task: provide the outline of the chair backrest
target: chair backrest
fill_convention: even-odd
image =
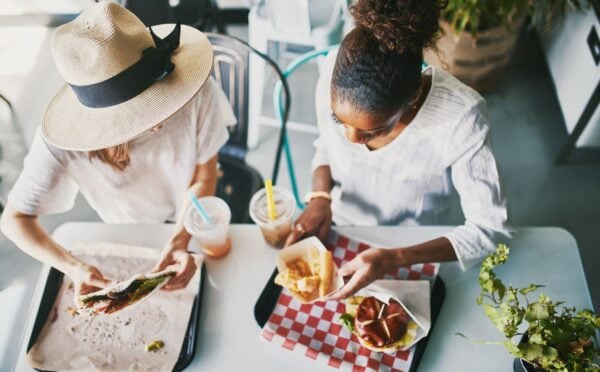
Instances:
[[[309,0],[295,0],[291,1],[287,0],[266,0],[267,10],[267,15],[275,30],[290,34],[296,34],[301,37],[308,37],[311,33],[311,28],[309,4]]]
[[[249,59],[251,53],[263,59],[274,73],[283,88],[285,100],[280,129],[278,144],[276,150],[272,176],[273,185],[277,180],[282,150],[286,135],[287,122],[289,113],[290,101],[289,87],[285,76],[275,62],[267,55],[258,51],[239,39],[226,35],[210,33],[206,33],[213,46],[214,54],[213,75],[215,79],[222,87],[229,99],[238,120],[237,124],[230,128],[230,138],[227,144],[221,149],[220,154],[244,160],[247,152],[249,73],[248,67]]]
[[[207,36],[212,44],[214,53],[214,61],[212,73],[214,78],[220,85],[228,98],[237,119],[237,124],[229,129],[230,133],[230,137],[228,143],[222,148],[220,153],[244,161],[247,151],[248,113],[248,86],[249,78],[248,69],[250,50],[245,44],[234,38],[224,35],[219,34],[207,33]]]
[[[248,66],[250,53],[255,53],[262,58],[276,71],[281,83],[285,87],[286,107],[282,110],[285,114],[282,120],[279,144],[276,151],[272,179],[275,184],[286,131],[287,114],[289,110],[289,87],[283,74],[274,62],[267,56],[255,50],[245,43],[233,37],[219,34],[207,33],[207,36],[212,44],[214,53],[213,76],[220,85],[228,98],[237,119],[237,124],[230,128],[230,137],[228,142],[220,151],[219,161],[221,166],[221,173],[217,187],[217,195],[226,201],[232,210],[232,222],[243,223],[251,222],[248,212],[248,205],[253,193],[262,187],[262,176],[253,168],[244,162],[247,150],[248,98],[248,90],[249,75]]]
[[[122,0],[120,4],[133,13],[147,26],[151,26],[166,23],[176,23],[176,18],[169,4],[169,0]]]
[[[216,20],[210,19],[220,16],[215,0],[179,0],[175,1],[165,0],[119,0],[118,2],[132,12],[147,26],[151,26],[160,24],[180,22],[202,30],[211,30],[213,23],[217,23],[217,28],[223,28]]]
[[[342,22],[341,17],[343,13],[344,9],[348,7],[348,0],[266,0],[266,14],[274,29],[279,32],[301,38],[310,37],[315,27],[323,27],[330,23],[333,28],[338,23]]]

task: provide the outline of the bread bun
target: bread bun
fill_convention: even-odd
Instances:
[[[367,297],[357,306],[354,321],[354,326],[355,332],[361,344],[372,350],[379,351],[389,351],[397,349],[403,345],[401,341],[407,332],[410,318],[403,306],[391,298],[388,304],[381,301],[374,297]]]

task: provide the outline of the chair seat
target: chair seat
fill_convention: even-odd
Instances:
[[[252,223],[248,208],[252,195],[262,187],[262,177],[258,171],[244,162],[237,159],[235,159],[222,155],[219,157],[220,171],[216,195],[226,201],[230,208],[232,213],[232,223]]]

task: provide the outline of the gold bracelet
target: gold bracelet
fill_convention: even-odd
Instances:
[[[329,192],[321,191],[312,191],[307,193],[304,200],[307,205],[310,201],[311,201],[316,198],[322,198],[327,200],[331,202],[332,198]]]

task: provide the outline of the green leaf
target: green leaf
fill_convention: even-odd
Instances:
[[[541,345],[545,344],[545,343],[540,333],[532,333],[534,334],[529,334],[529,342],[533,344],[541,344]]]
[[[518,303],[517,295],[517,291],[514,288],[510,287],[509,286],[508,293],[506,300],[509,303]]]
[[[522,355],[520,349],[510,340],[506,340],[503,344],[508,351],[514,356],[519,358],[523,356]]]
[[[556,360],[558,356],[558,352],[555,348],[546,346],[532,344],[526,343],[517,345],[522,355],[522,358],[528,361],[539,361],[545,364]]]
[[[110,298],[106,295],[94,295],[96,296],[91,296],[83,299],[82,302],[85,305],[95,302],[109,299]]]
[[[502,301],[506,292],[506,289],[504,285],[500,279],[495,279],[493,282],[493,289],[497,294],[498,300],[501,301]]]
[[[502,331],[501,315],[498,311],[493,305],[487,304],[483,304],[484,310],[488,318]]]
[[[591,310],[578,311],[573,307],[568,307],[559,301],[554,302],[543,293],[539,294],[537,301],[524,304],[520,300],[543,286],[536,283],[520,289],[505,285],[496,275],[492,269],[506,262],[509,251],[507,246],[499,245],[496,251],[484,260],[481,266],[479,278],[481,292],[476,302],[483,307],[486,315],[503,334],[507,340],[495,342],[470,340],[474,342],[488,344],[502,344],[512,355],[528,360],[542,370],[569,372],[573,371],[600,372],[600,368],[595,364],[600,356],[600,350],[597,346],[596,334],[600,328],[600,318]],[[529,343],[514,345],[510,339],[516,335],[524,320],[528,322]]]
[[[138,301],[154,290],[155,288],[169,278],[169,275],[163,275],[158,277],[150,279],[146,279],[142,282],[138,288],[133,291],[129,298],[129,304],[132,304]]]
[[[534,322],[532,321],[547,319],[550,315],[546,305],[536,302],[530,304],[525,312],[525,319],[529,322]]]
[[[342,314],[339,318],[342,323],[350,332],[354,332],[355,331],[354,324],[354,316],[350,315],[352,314],[344,313],[346,314]]]
[[[519,292],[520,293],[523,295],[527,295],[527,294],[535,291],[539,288],[545,287],[546,286],[535,284],[530,284],[528,287],[520,289]]]

